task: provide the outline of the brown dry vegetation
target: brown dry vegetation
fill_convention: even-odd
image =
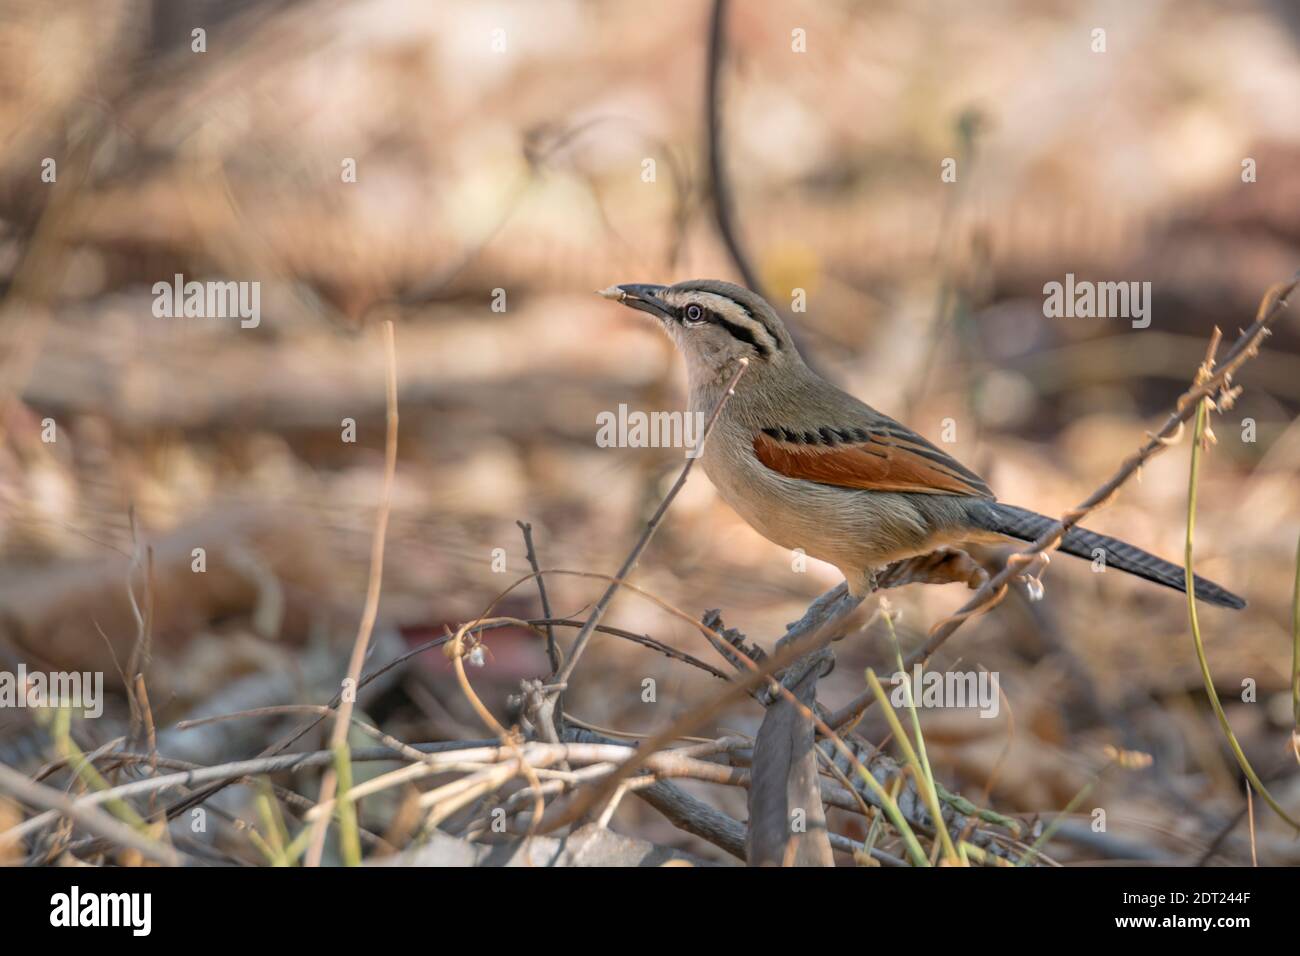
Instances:
[[[579,3],[72,0],[52,7],[0,5],[0,666],[104,671],[111,695],[103,718],[72,723],[77,746],[152,750],[123,682],[137,656],[161,756],[206,766],[255,756],[312,717],[278,714],[178,730],[178,720],[281,704],[328,704],[340,685],[362,612],[385,465],[384,319],[395,323],[400,434],[377,623],[365,672],[485,614],[541,618],[535,583],[498,595],[529,570],[517,520],[531,523],[541,566],[612,575],[682,466],[680,450],[597,448],[599,411],[682,407],[682,372],[667,340],[590,292],[617,282],[736,276],[711,214],[703,135],[708,3]],[[934,440],[951,419],[957,455],[1008,501],[1060,515],[1107,478],[1190,384],[1216,324],[1232,342],[1266,290],[1300,264],[1300,25],[1284,2],[1140,4],[1108,8],[1106,54],[1089,52],[1090,18],[1067,2],[1016,0],[1007,4],[747,3],[732,12],[723,101],[727,165],[740,233],[763,285],[778,302],[806,289],[801,339],[826,375]],[[1109,771],[1043,851],[1056,862],[1249,862],[1252,850],[1242,777],[1208,706],[1181,596],[1062,555],[1045,574],[1046,600],[1029,603],[1023,585],[943,646],[935,666],[998,671],[1006,701],[997,720],[954,711],[922,712],[929,759],[943,786],[1032,827],[1050,820],[1105,766],[1107,744],[1151,754],[1150,769]],[[1218,441],[1201,467],[1196,570],[1247,597],[1247,610],[1201,612],[1208,657],[1232,727],[1278,802],[1300,815],[1291,693],[1291,600],[1300,517],[1300,332],[1288,316],[1236,380],[1246,391],[1213,425]],[[838,574],[762,540],[692,475],[630,580],[697,621],[709,608],[766,650]],[[630,642],[597,634],[562,701],[566,714],[610,733],[654,735],[723,692],[719,678]],[[404,742],[493,738],[439,649],[416,656],[361,691],[357,715]],[[1183,553],[1190,444],[1186,435],[1086,523],[1177,561]],[[516,625],[484,633],[483,665],[466,669],[477,697],[508,727],[519,718],[506,699],[550,670],[541,634]],[[1042,285],[1065,275],[1153,283],[1153,324],[1042,317]],[[173,277],[261,282],[261,321],[154,318],[151,286]],[[817,694],[832,709],[864,690],[864,668],[892,671],[892,650],[870,598]],[[191,855],[262,863],[239,818],[268,836],[250,785],[223,791],[206,838],[174,837]],[[695,627],[651,601],[622,592],[603,623],[660,641],[732,673]],[[419,794],[454,778],[436,776],[364,799],[359,822],[389,842],[364,848],[373,860],[413,840]],[[700,861],[733,859],[638,800],[621,800],[609,827]],[[970,597],[960,583],[890,591],[904,653]],[[0,761],[31,776],[57,756],[58,736],[31,711],[0,709]],[[7,859],[132,859],[63,824],[5,852]],[[1300,864],[1291,829],[1255,800],[1254,843],[1260,864]],[[585,619],[604,582],[558,574],[545,581],[555,618]],[[748,699],[712,717],[695,735],[754,737],[764,709]],[[743,822],[745,789],[689,779],[682,788]],[[464,835],[494,804],[488,796],[448,817],[438,840]],[[852,809],[830,809],[830,830],[861,842],[870,826]],[[320,769],[311,767],[271,778],[315,802]],[[469,862],[474,847],[433,841],[422,861]],[[100,769],[116,785],[146,774],[108,756]],[[181,798],[176,790],[133,801],[146,818]],[[57,768],[42,781],[77,794],[88,785]],[[31,815],[0,795],[0,830]],[[608,863],[644,859],[623,844],[594,850]],[[889,728],[874,709],[857,732],[881,742]],[[280,794],[293,836],[305,807]],[[958,158],[958,184],[939,181],[943,158]],[[207,27],[207,53],[190,52],[192,26]],[[323,748],[327,722],[292,749]],[[357,762],[357,783],[395,765]],[[791,52],[791,29],[807,30],[808,53]],[[58,183],[40,181],[43,158],[57,159]],[[1257,161],[1257,182],[1240,181],[1244,158]],[[344,159],[356,159],[357,182],[340,181]],[[996,569],[1006,553],[974,554]]]

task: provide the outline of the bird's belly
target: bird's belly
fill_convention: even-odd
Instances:
[[[895,560],[928,551],[933,536],[927,522],[905,495],[855,490],[791,479],[761,467],[739,468],[711,459],[707,447],[703,459],[704,468],[723,500],[764,537],[785,549],[800,549],[809,556],[829,562],[849,576],[883,566]]]

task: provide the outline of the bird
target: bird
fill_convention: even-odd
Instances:
[[[1050,517],[999,501],[983,478],[912,430],[828,382],[806,364],[778,313],[756,292],[723,280],[701,279],[666,285],[632,283],[612,286],[597,293],[655,318],[684,358],[688,380],[690,413],[708,415],[718,406],[743,360],[747,365],[697,457],[721,498],[761,535],[778,545],[830,563],[843,574],[850,593],[859,598],[874,590],[877,572],[893,562],[962,544],[1035,540],[1056,522]],[[1061,538],[1059,550],[1179,591],[1185,591],[1184,568],[1122,540],[1073,526]],[[1247,602],[1218,584],[1197,576],[1194,580],[1195,597],[1208,604],[1240,610]]]

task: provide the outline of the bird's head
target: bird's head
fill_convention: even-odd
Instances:
[[[683,355],[692,381],[699,377],[724,378],[730,375],[739,359],[746,358],[751,362],[751,375],[763,368],[801,362],[789,335],[773,308],[757,294],[741,286],[718,280],[689,280],[672,286],[633,284],[611,286],[598,294],[656,317]]]

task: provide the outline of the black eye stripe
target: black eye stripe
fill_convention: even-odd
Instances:
[[[708,322],[719,326],[727,331],[732,337],[753,347],[762,358],[771,354],[770,348],[756,339],[751,330],[727,319],[713,311],[702,306],[697,303],[689,303],[677,310],[678,320],[685,321],[688,317],[688,311],[692,308],[699,308],[701,315],[689,319],[694,322]],[[749,315],[748,310],[743,310]]]
[[[771,353],[767,346],[759,342],[748,328],[737,324],[719,316],[714,316],[710,318],[727,331],[733,337],[754,347],[760,356],[766,356]]]

